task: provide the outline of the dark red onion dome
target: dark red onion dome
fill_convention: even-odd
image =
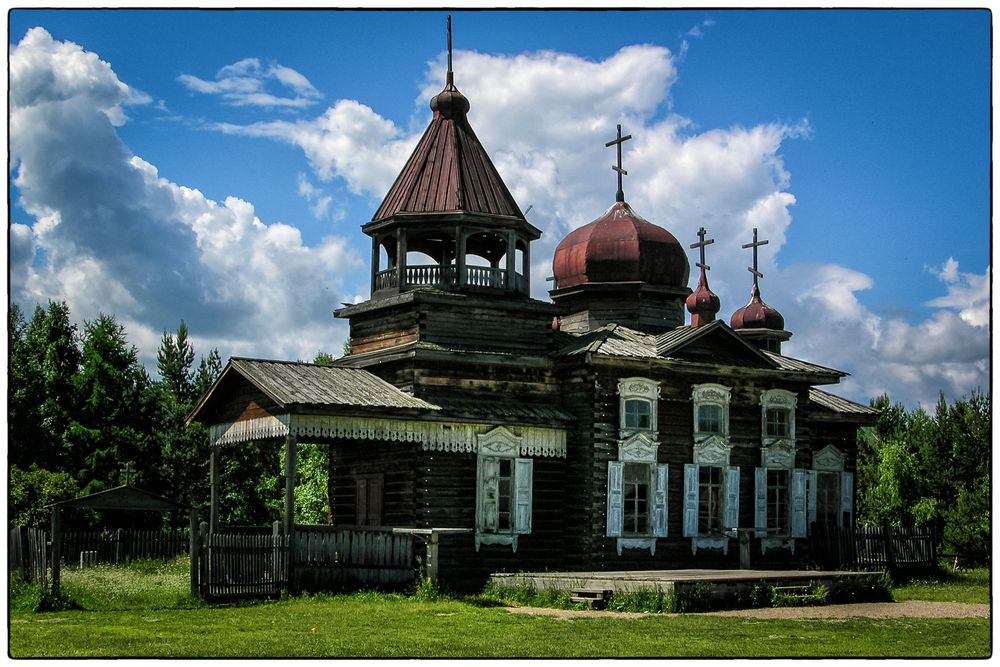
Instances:
[[[435,112],[435,116],[439,115],[445,118],[452,119],[466,115],[471,107],[469,100],[456,88],[453,82],[449,80],[444,89],[437,95],[432,98],[430,102],[430,108]]]
[[[682,246],[670,232],[639,217],[626,202],[616,202],[603,216],[567,235],[556,248],[553,261],[555,289],[590,283],[643,282],[653,285],[675,287],[686,287],[690,270],[686,254]]]
[[[687,309],[692,315],[692,321],[691,326],[696,328],[713,321],[722,306],[719,297],[709,289],[706,272],[702,268],[697,288],[686,300]]]
[[[751,298],[748,304],[734,312],[731,318],[730,327],[735,330],[764,329],[779,331],[784,331],[784,318],[779,312],[762,301],[758,285],[755,283],[752,289]]]

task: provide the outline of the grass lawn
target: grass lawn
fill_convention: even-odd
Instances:
[[[452,599],[424,600],[397,595],[365,593],[346,596],[301,597],[239,606],[210,607],[183,595],[183,587],[167,585],[171,571],[183,579],[184,563],[160,571],[140,572],[67,573],[63,587],[88,610],[30,612],[12,592],[9,649],[11,657],[214,657],[449,657],[666,656],[689,657],[985,657],[991,654],[989,619],[921,619],[765,620],[692,614],[670,615],[653,614],[637,619],[614,617],[565,619],[511,614],[503,608]],[[117,576],[115,588],[125,585],[128,594],[111,593],[108,582]],[[983,588],[989,583],[982,577],[968,585]],[[909,595],[920,596],[920,588],[908,587]],[[933,586],[966,585],[958,581]]]
[[[990,604],[990,571],[984,567],[955,573],[953,580],[943,582],[932,580],[917,580],[893,589],[893,596],[895,601],[916,600]]]

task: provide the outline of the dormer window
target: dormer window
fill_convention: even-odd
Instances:
[[[640,431],[657,431],[657,401],[659,394],[659,383],[648,379],[635,377],[619,380],[618,391],[620,398],[620,428],[622,437]]]

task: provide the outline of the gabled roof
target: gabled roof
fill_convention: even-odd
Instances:
[[[227,378],[237,375],[244,378],[284,410],[292,406],[317,407],[403,408],[436,411],[438,407],[405,393],[369,372],[358,368],[326,366],[307,363],[251,359],[234,357],[229,362],[217,381],[188,418],[189,422],[195,420],[213,400],[217,390]]]
[[[434,117],[405,165],[372,218],[372,222],[385,219],[399,213],[417,214],[459,212],[509,217],[524,221],[522,213],[463,113],[448,117],[436,112]]]
[[[759,349],[745,340],[719,319],[700,327],[682,326],[658,335],[642,333],[615,323],[605,325],[594,330],[580,335],[561,333],[562,347],[555,353],[558,358],[588,354],[606,356],[706,362],[733,365],[755,364],[760,368],[824,376],[834,381],[848,373]],[[711,339],[715,347],[704,346]]]
[[[153,493],[127,485],[116,487],[77,498],[53,503],[44,507],[80,507],[100,509],[119,509],[143,511],[173,511],[190,509],[189,506]]]

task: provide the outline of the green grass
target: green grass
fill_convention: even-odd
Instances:
[[[893,596],[896,601],[916,600],[990,604],[990,571],[986,567],[977,569],[955,572],[942,579],[929,579],[910,581],[893,589]]]
[[[770,620],[688,614],[651,614],[635,620],[615,616],[568,619],[512,614],[497,604],[518,603],[488,594],[455,600],[423,585],[411,596],[367,592],[348,595],[320,595],[227,606],[211,606],[190,598],[187,592],[187,561],[180,561],[164,566],[145,562],[126,568],[97,568],[64,571],[63,588],[78,609],[39,613],[31,611],[31,586],[12,585],[9,650],[11,657],[601,657],[985,657],[991,654],[989,619],[912,619]],[[988,573],[971,573],[955,580],[931,585],[911,584],[897,591],[897,599],[940,599],[941,591],[956,590],[952,597],[977,601],[988,594]],[[568,606],[556,591],[520,591],[524,603]]]

